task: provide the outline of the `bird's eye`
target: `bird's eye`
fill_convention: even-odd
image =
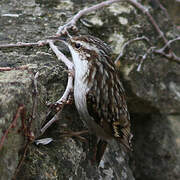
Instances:
[[[75,43],[75,46],[78,50],[81,46],[81,44],[79,43]]]

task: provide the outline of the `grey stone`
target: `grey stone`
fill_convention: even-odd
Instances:
[[[33,106],[33,88],[32,77],[35,72],[39,72],[38,83],[38,90],[36,116],[33,120],[31,130],[35,135],[36,138],[53,138],[52,142],[46,145],[32,143],[28,145],[28,148],[21,166],[17,173],[18,164],[23,156],[24,148],[28,138],[23,136],[23,131],[17,132],[21,127],[21,117],[18,118],[16,127],[10,131],[4,142],[3,148],[0,153],[0,179],[5,180],[12,179],[16,172],[16,179],[26,180],[47,179],[67,179],[80,180],[96,179],[131,180],[135,179],[162,180],[173,180],[180,179],[180,128],[179,124],[180,104],[180,77],[179,64],[167,60],[160,56],[150,55],[143,61],[140,71],[137,71],[140,61],[137,57],[146,53],[149,47],[143,41],[138,41],[128,46],[125,50],[125,56],[121,59],[120,72],[121,78],[126,91],[129,110],[131,114],[132,130],[134,135],[133,142],[134,151],[131,153],[125,153],[122,148],[113,142],[109,144],[104,156],[98,168],[92,165],[87,158],[88,145],[80,141],[76,138],[62,138],[61,135],[64,130],[80,131],[86,129],[79,117],[74,105],[65,106],[58,121],[51,126],[43,136],[40,136],[40,128],[44,122],[47,110],[46,101],[50,102],[54,102],[60,98],[64,91],[67,79],[67,74],[63,64],[59,62],[52,52],[48,47],[30,48],[12,48],[0,50],[0,67],[17,67],[27,65],[29,70],[15,70],[4,72],[0,72],[0,139],[9,126],[20,104],[25,105],[27,114],[25,119],[29,120],[31,118]],[[82,8],[95,4],[91,1],[64,0],[60,1],[54,0],[51,2],[36,0],[26,1],[27,0],[13,1],[2,0],[0,4],[1,9],[0,24],[2,30],[0,34],[0,43],[25,42],[35,42],[55,34],[59,26],[64,24],[67,19],[71,17]],[[118,3],[97,12],[93,12],[87,16],[82,17],[82,22],[78,24],[80,34],[89,34],[97,36],[112,46],[113,52],[113,60],[121,52],[123,43],[138,36],[146,35],[156,45],[160,47],[163,45],[152,26],[144,15],[128,4],[124,3]],[[169,39],[175,37],[178,32],[166,18],[160,9],[149,10],[157,20],[158,24]],[[68,55],[67,49],[60,45],[59,48]],[[19,16],[3,16],[3,14],[15,14]],[[175,49],[178,50],[178,45],[175,43]]]

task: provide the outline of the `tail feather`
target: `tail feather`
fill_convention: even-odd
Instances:
[[[131,140],[133,136],[131,133],[128,137],[126,136],[125,136],[122,138],[117,138],[117,140],[127,149],[125,150],[132,151],[133,151],[132,146]]]

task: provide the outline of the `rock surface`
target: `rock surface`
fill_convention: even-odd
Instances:
[[[146,179],[151,180],[173,180],[180,179],[180,73],[178,64],[167,60],[159,56],[150,55],[142,63],[140,71],[137,71],[140,61],[139,56],[144,55],[149,47],[142,41],[138,41],[129,45],[125,50],[125,54],[121,61],[120,70],[122,81],[127,93],[128,105],[131,114],[132,126],[134,136],[133,141],[134,150],[131,154],[127,154],[119,147],[115,144],[110,144],[100,164],[99,168],[92,166],[86,158],[87,145],[74,138],[62,138],[61,135],[64,129],[76,131],[82,130],[86,128],[82,123],[75,108],[74,104],[65,107],[60,117],[60,120],[50,127],[43,137],[39,137],[39,129],[44,121],[47,109],[45,101],[55,102],[63,93],[66,84],[67,74],[63,64],[57,60],[53,53],[48,47],[30,48],[13,48],[0,50],[0,67],[14,67],[27,66],[29,70],[16,70],[0,72],[0,139],[9,126],[18,110],[19,105],[24,105],[26,109],[26,121],[28,122],[31,118],[33,106],[33,74],[39,71],[38,84],[38,88],[37,105],[35,117],[32,122],[31,131],[39,138],[53,138],[53,142],[47,145],[37,145],[33,143],[28,146],[27,152],[20,169],[17,169],[18,164],[23,156],[24,147],[27,142],[27,137],[24,137],[22,131],[17,132],[22,126],[20,116],[17,120],[17,124],[15,128],[11,129],[0,152],[0,179],[5,180],[12,179],[16,172],[16,179],[26,180],[31,179],[96,179],[131,180],[135,179],[140,180]],[[83,8],[99,2],[98,0],[91,2],[92,1],[62,0],[63,1],[53,0],[48,2],[44,0],[15,0],[11,1],[3,0],[0,3],[0,25],[2,29],[0,33],[0,43],[27,42],[35,42],[55,34],[59,26],[64,24],[76,12]],[[133,7],[125,3],[116,3],[100,11],[91,13],[87,16],[84,16],[78,24],[80,34],[89,34],[97,36],[112,46],[114,59],[122,49],[123,43],[136,37],[145,35],[157,46],[161,47],[162,43],[152,26],[144,15]],[[158,9],[149,9],[169,40],[177,36],[178,32],[169,20],[165,17],[164,12]],[[60,44],[60,49],[68,55],[67,49]],[[174,42],[173,47],[178,50],[178,44]],[[67,127],[61,125],[67,123]]]

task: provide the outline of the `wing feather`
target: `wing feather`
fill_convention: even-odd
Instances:
[[[117,74],[118,73],[112,73],[112,71],[106,71],[106,73],[102,74],[102,72],[98,71],[97,72],[95,76],[94,82],[98,87],[93,86],[92,85],[90,90],[87,95],[87,104],[88,112],[90,115],[99,126],[103,128],[103,130],[111,136],[118,140],[121,143],[129,149],[130,149],[131,145],[130,141],[132,137],[132,135],[130,131],[130,117],[128,112],[126,103],[125,98],[125,94],[124,89],[121,83]],[[102,78],[105,78],[105,82],[103,85],[102,82]]]

